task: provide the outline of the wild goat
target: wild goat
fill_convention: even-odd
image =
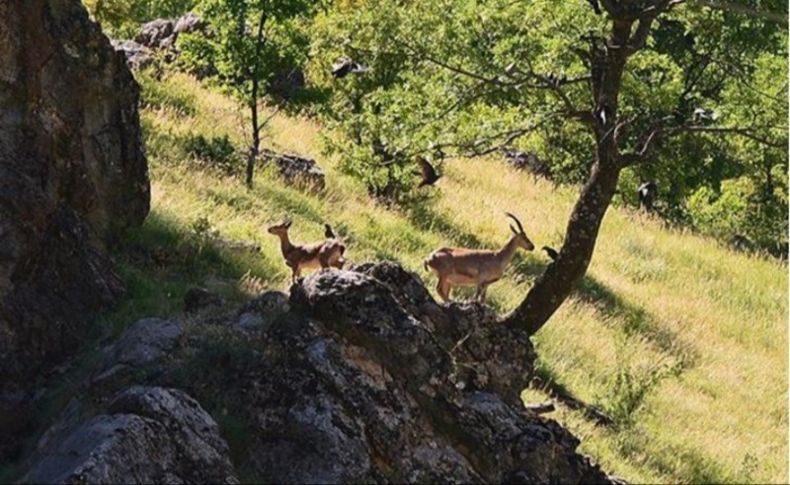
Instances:
[[[292,223],[289,218],[280,223],[269,227],[268,232],[280,237],[281,250],[287,265],[292,269],[292,281],[296,280],[301,274],[301,269],[312,268],[326,268],[330,267],[342,268],[345,262],[344,255],[346,249],[344,244],[334,238],[308,244],[295,244],[290,241],[288,231]]]
[[[510,229],[514,234],[501,250],[477,250],[462,248],[442,248],[435,251],[424,261],[426,271],[430,268],[437,274],[438,278],[437,292],[444,301],[449,301],[450,293],[452,286],[477,286],[475,297],[477,301],[484,302],[487,286],[499,280],[519,247],[529,251],[534,249],[534,245],[527,236],[520,221],[511,213],[506,213],[516,224],[518,229],[511,224]]]

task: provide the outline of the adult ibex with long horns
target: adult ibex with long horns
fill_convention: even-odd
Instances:
[[[444,301],[449,301],[450,293],[453,286],[477,286],[475,297],[477,301],[483,302],[489,285],[499,280],[519,247],[529,251],[534,249],[534,245],[527,236],[520,221],[512,213],[506,213],[515,223],[517,227],[509,225],[513,235],[501,250],[478,250],[463,248],[441,248],[433,252],[424,262],[426,272],[429,268],[437,274],[438,278],[437,292]]]

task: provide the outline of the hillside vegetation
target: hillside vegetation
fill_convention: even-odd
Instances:
[[[616,423],[610,427],[596,426],[579,412],[562,408],[552,416],[570,427],[582,440],[582,451],[595,457],[607,471],[635,482],[784,482],[787,476],[787,268],[776,261],[730,251],[709,239],[665,228],[660,221],[632,211],[611,208],[606,217],[590,270],[577,291],[535,338],[543,379],[604,410]],[[422,261],[432,250],[447,244],[489,248],[503,244],[509,235],[504,210],[518,214],[536,247],[560,245],[577,188],[555,186],[508,167],[499,159],[452,159],[443,164],[444,178],[421,205],[392,210],[372,202],[362,183],[338,171],[336,160],[321,157],[320,126],[310,120],[276,115],[264,136],[266,147],[314,156],[327,173],[327,190],[317,194],[288,187],[268,166],[259,172],[252,190],[244,187],[242,179],[224,174],[220,165],[239,163],[243,156],[194,146],[222,146],[225,135],[238,150],[245,145],[239,108],[232,100],[182,74],[170,75],[158,81],[149,73],[140,74],[146,108],[141,112],[152,182],[152,211],[142,230],[132,235],[117,256],[129,290],[120,309],[105,319],[117,329],[140,316],[166,316],[180,311],[185,289],[199,284],[235,300],[265,288],[288,289],[290,277],[275,237],[265,231],[266,226],[287,216],[293,217],[292,238],[300,242],[321,239],[326,221],[347,241],[350,262],[391,259],[418,273],[433,288],[436,280],[422,269]],[[501,313],[515,307],[549,261],[543,252],[520,253],[502,281],[489,288],[489,302]],[[261,243],[261,253],[224,249],[213,243],[215,230],[221,237]],[[545,392],[535,389],[524,391],[528,401],[546,400]],[[199,134],[209,143],[194,143]],[[470,294],[455,292],[456,299]]]

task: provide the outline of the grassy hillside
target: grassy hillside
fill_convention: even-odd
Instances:
[[[601,407],[617,421],[613,428],[596,427],[578,412],[562,409],[553,415],[582,438],[582,449],[599,460],[608,471],[634,481],[700,481],[785,482],[787,475],[787,268],[773,261],[732,252],[707,239],[663,228],[660,222],[636,213],[612,209],[607,215],[589,274],[574,295],[535,338],[542,375],[583,400]],[[277,115],[267,134],[268,146],[315,156],[327,172],[327,191],[316,195],[286,187],[276,175],[262,171],[252,190],[195,158],[187,149],[198,134],[207,138],[227,136],[238,146],[243,146],[239,111],[232,101],[184,76],[175,75],[160,81],[142,76],[147,107],[142,114],[152,178],[152,212],[142,230],[131,235],[129,245],[118,257],[130,290],[120,310],[106,319],[111,323],[125,323],[138,316],[165,315],[179,311],[184,290],[197,283],[236,299],[264,288],[287,289],[289,277],[275,238],[264,231],[267,225],[289,215],[294,219],[292,238],[301,241],[321,238],[323,221],[331,223],[348,242],[351,262],[379,259],[394,259],[423,276],[432,288],[436,280],[423,271],[421,261],[432,250],[443,245],[499,246],[510,236],[503,211],[518,213],[535,245],[559,246],[576,191],[572,188],[560,188],[510,169],[498,160],[450,160],[444,165],[445,177],[423,206],[394,211],[371,202],[362,186],[338,171],[334,162],[320,157],[319,126],[310,121]],[[502,281],[489,288],[490,302],[502,312],[515,306],[548,261],[544,253],[521,253]],[[261,254],[218,249],[208,235],[214,230],[223,237],[260,242]],[[527,400],[545,399],[539,390],[525,392]]]

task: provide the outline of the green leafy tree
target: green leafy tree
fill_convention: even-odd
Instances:
[[[607,0],[596,2],[438,0],[434,2],[378,1],[352,3],[354,8],[335,9],[336,22],[325,30],[334,39],[326,47],[378,68],[378,59],[396,59],[370,81],[354,80],[365,88],[354,92],[343,86],[333,88],[334,103],[362,113],[340,123],[346,136],[373,131],[392,150],[409,153],[439,149],[465,155],[484,155],[512,146],[533,150],[552,162],[552,170],[584,185],[571,213],[558,259],[539,277],[523,301],[505,320],[506,324],[519,325],[533,333],[540,329],[567,297],[590,263],[603,217],[616,194],[631,194],[636,188],[620,186],[621,175],[631,184],[649,177],[658,178],[676,201],[683,201],[702,186],[710,186],[714,194],[720,193],[723,179],[757,176],[756,165],[786,166],[787,124],[787,76],[781,73],[758,103],[746,93],[767,90],[761,78],[773,75],[760,72],[770,66],[786,74],[786,14],[787,4],[777,1],[730,2],[679,0]],[[363,105],[356,109],[353,94],[362,95]]]
[[[306,57],[306,44],[305,31],[302,24],[310,9],[310,3],[306,0],[201,0],[196,8],[210,27],[208,34],[190,34],[179,36],[179,46],[183,52],[182,64],[189,69],[206,74],[213,74],[222,86],[239,98],[249,110],[249,124],[251,139],[247,157],[245,176],[247,185],[252,185],[255,164],[260,152],[261,132],[267,121],[262,115],[261,101],[268,96],[274,77],[286,69],[301,65]]]
[[[396,136],[392,128],[410,119],[388,112],[399,101],[391,96],[399,92],[398,87],[407,81],[406,73],[411,62],[405,53],[391,49],[389,39],[398,32],[400,20],[396,10],[389,10],[387,15],[379,15],[374,3],[336,1],[318,14],[313,25],[311,79],[331,95],[327,102],[317,106],[318,113],[327,128],[324,135],[325,153],[339,156],[343,170],[363,180],[372,196],[388,201],[402,201],[413,181],[413,174],[408,166],[409,145],[404,138]],[[332,74],[333,64],[344,60],[364,60],[364,72],[337,77]],[[365,48],[357,48],[352,39],[365,38]],[[404,134],[415,130],[404,130]]]

